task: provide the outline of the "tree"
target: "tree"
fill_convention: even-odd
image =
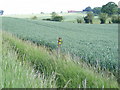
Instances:
[[[58,16],[56,12],[52,12],[51,14],[53,19],[55,16]]]
[[[118,6],[113,2],[111,2],[107,3],[107,4],[102,6],[101,12],[103,13],[107,13],[110,17],[112,14],[117,14],[118,10]]]
[[[85,23],[89,23],[90,22],[87,16],[85,16],[84,19]]]
[[[100,14],[101,12],[101,8],[103,7],[94,7],[96,8],[92,8],[94,9],[92,10],[94,14]]]
[[[36,20],[37,18],[37,16],[33,16],[32,18],[31,16],[31,19]]]
[[[58,21],[61,22],[63,19],[63,17],[58,15],[56,12],[53,12],[51,13],[52,17],[51,15],[52,19],[50,20],[54,21]]]
[[[92,9],[89,5],[88,7],[86,7],[83,11],[89,12],[93,10]]]
[[[120,14],[120,8],[118,8],[118,14]]]
[[[89,12],[85,18],[84,16],[85,23],[89,23],[93,24],[93,20],[94,16],[92,12]]]
[[[120,0],[118,3],[118,14],[120,14]]]
[[[0,15],[3,15],[4,11],[2,10],[0,10]]]
[[[113,15],[112,18],[112,22],[115,23],[120,23],[120,16],[116,15]]]
[[[57,21],[61,22],[63,19],[63,17],[61,16],[54,16],[56,17],[52,18],[52,21]]]
[[[41,12],[41,14],[44,14],[44,12]]]
[[[84,23],[84,22],[83,18],[79,17],[77,19],[77,23]]]
[[[106,22],[108,16],[109,15],[105,13],[101,13],[99,16],[99,18],[101,22],[101,24],[107,23]]]

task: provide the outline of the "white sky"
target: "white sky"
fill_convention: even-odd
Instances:
[[[68,10],[80,10],[80,11],[84,9],[85,7],[90,6],[93,8],[94,7],[105,5],[107,3],[111,1],[116,2],[114,3],[118,4],[118,0],[1,0],[0,3],[0,10],[4,10],[5,12],[5,14],[24,14],[33,13],[48,12],[53,12],[53,11],[57,12],[64,11],[66,12]]]

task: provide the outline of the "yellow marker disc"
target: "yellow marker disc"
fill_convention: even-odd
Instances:
[[[61,40],[57,40],[61,42],[63,40],[59,39]]]
[[[58,44],[61,44],[61,42],[58,42]]]

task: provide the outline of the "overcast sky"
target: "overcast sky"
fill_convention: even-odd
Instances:
[[[0,10],[4,10],[5,12],[5,14],[28,14],[33,13],[48,12],[48,13],[51,12],[55,11],[56,12],[64,11],[66,12],[68,10],[80,10],[80,11],[84,9],[85,7],[90,6],[93,8],[94,7],[105,5],[107,3],[111,1],[116,3],[117,4],[118,4],[118,0],[1,0],[0,3]]]

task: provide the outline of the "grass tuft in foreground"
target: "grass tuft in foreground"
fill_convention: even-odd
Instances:
[[[2,50],[2,66],[1,64],[2,71],[0,68],[0,73],[2,73],[2,77],[0,77],[0,87],[3,88],[55,88],[56,86],[55,74],[53,73],[49,76],[46,77],[45,75],[40,73],[40,71],[38,74],[38,71],[36,72],[33,67],[32,67],[30,63],[32,62],[21,61],[24,59],[18,59],[18,55],[17,54],[14,50],[10,49],[9,43],[7,43],[3,41]]]

